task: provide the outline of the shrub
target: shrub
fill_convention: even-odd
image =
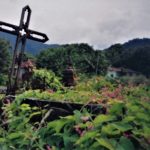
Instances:
[[[62,88],[62,86],[61,82],[60,82],[58,77],[56,76],[55,75],[52,71],[49,70],[49,71],[45,69],[41,69],[39,70],[34,70],[34,71],[31,82],[31,88],[34,89],[50,89],[57,90]]]
[[[140,76],[125,76],[121,78],[120,78],[123,83],[127,84],[131,84],[136,86],[137,85],[143,84],[150,85],[150,79],[149,79],[142,75],[138,75]]]

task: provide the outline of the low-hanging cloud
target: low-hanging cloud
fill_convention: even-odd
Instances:
[[[130,39],[135,38],[150,37],[150,1],[148,0],[93,0],[5,0],[1,0],[0,5],[0,20],[1,20],[15,24],[18,24],[21,10],[23,6],[29,4],[33,12],[32,15],[30,27],[32,29],[47,33],[50,39],[49,43],[57,43],[61,44],[70,43],[78,43],[83,42],[88,43],[96,48],[102,49],[111,45],[115,43],[128,41]]]

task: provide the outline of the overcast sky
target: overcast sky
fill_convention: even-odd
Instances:
[[[47,34],[50,40],[47,42],[50,43],[64,44],[69,43],[82,43],[80,42],[88,43],[95,48],[102,49],[108,47],[112,44],[118,43],[122,43],[134,38],[141,38],[146,37],[150,38],[150,0],[0,0],[0,20],[18,25],[19,23],[21,10],[25,5],[29,5],[32,10],[32,15],[30,25],[30,29],[31,29],[43,32]]]

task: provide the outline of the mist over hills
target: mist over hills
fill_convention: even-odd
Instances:
[[[48,48],[52,48],[59,47],[59,45],[57,44],[45,44],[40,42],[29,40],[27,40],[27,43],[25,49],[27,53],[31,53],[33,55],[39,54],[41,51]],[[10,50],[13,50],[16,40],[16,36],[12,35],[2,32],[0,32],[0,38],[7,40],[10,44],[11,48]]]

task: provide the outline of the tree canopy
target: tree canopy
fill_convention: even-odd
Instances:
[[[112,46],[104,51],[105,54],[107,59],[112,66],[118,67],[122,67],[129,68],[136,71],[141,73],[149,77],[150,75],[150,44],[149,46],[139,45],[141,46],[137,45],[137,47],[134,43],[134,46],[127,47],[126,45],[116,44]]]
[[[3,73],[5,74],[6,73],[8,72],[8,68],[10,63],[10,54],[9,47],[10,49],[9,43],[4,40],[0,39],[0,73],[4,74]]]
[[[62,72],[66,67],[70,58],[72,64],[76,71],[77,72],[91,74],[101,74],[105,72],[107,68],[107,64],[108,64],[105,58],[105,55],[100,51],[95,51],[92,47],[87,44],[72,44],[70,45],[64,45],[57,48],[51,48],[41,52],[37,57],[37,66],[41,68],[45,68],[53,70],[55,73],[59,74],[63,73]]]

